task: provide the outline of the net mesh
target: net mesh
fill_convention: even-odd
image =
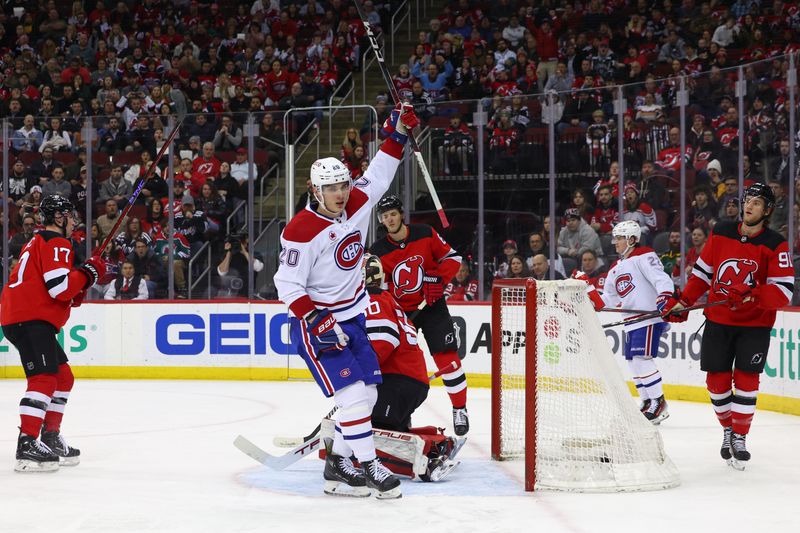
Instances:
[[[573,280],[536,282],[536,432],[536,489],[595,491],[647,490],[671,487],[679,483],[678,471],[665,452],[659,431],[642,416],[617,366],[596,314],[585,295],[585,283]],[[525,286],[501,287],[499,316],[502,335],[500,377],[500,459],[522,458],[525,454],[526,358],[526,319]]]

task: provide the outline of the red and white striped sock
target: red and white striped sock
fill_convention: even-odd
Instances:
[[[38,374],[27,379],[27,389],[20,403],[19,411],[20,415],[20,429],[23,434],[33,437],[38,438],[41,430],[42,424],[57,386],[57,378],[55,374]]]
[[[59,366],[57,377],[57,386],[47,410],[44,420],[44,426],[46,431],[59,431],[63,416],[69,396],[74,384],[74,378],[69,364],[65,363]]]
[[[456,363],[456,369],[448,372],[442,375],[443,382],[452,404],[454,408],[462,408],[466,406],[467,398],[467,383],[466,376],[459,357],[457,351],[450,351],[433,354],[433,358],[439,370],[446,368],[452,368],[452,364]]]
[[[760,375],[757,373],[749,373],[734,369],[733,378],[735,389],[732,399],[732,427],[734,432],[743,435],[748,433],[756,408],[756,404],[759,386],[759,381]]]
[[[708,372],[706,380],[707,386],[713,407],[720,424],[724,427],[730,427],[732,422],[731,415],[732,383],[732,374],[729,372]]]

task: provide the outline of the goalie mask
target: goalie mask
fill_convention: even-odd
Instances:
[[[363,269],[366,287],[382,287],[384,280],[384,274],[382,264],[378,256],[369,254],[365,254],[364,259],[364,265]]]

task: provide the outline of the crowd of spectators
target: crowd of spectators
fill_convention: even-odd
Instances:
[[[85,220],[88,189],[93,212],[73,236],[80,250],[86,238],[101,243],[117,221],[137,179],[147,174],[177,121],[183,121],[175,141],[174,176],[167,176],[167,156],[162,160],[105,253],[109,273],[93,290],[93,298],[126,299],[164,297],[166,290],[169,237],[173,237],[175,291],[178,297],[186,297],[189,261],[207,241],[215,250],[212,268],[220,296],[247,295],[247,266],[264,266],[252,254],[241,216],[229,220],[239,204],[248,197],[248,180],[255,180],[256,194],[263,192],[263,182],[284,156],[283,112],[290,108],[326,105],[331,95],[358,65],[365,32],[353,4],[342,0],[283,2],[272,0],[220,2],[178,0],[94,1],[8,0],[0,14],[0,116],[9,120],[10,178],[8,194],[2,194],[8,213],[13,256],[38,222],[36,215],[41,196],[56,193],[72,199]],[[318,127],[322,112],[293,113],[288,134],[301,141],[303,131]],[[389,3],[366,1],[363,8],[377,32],[390,9]],[[249,153],[245,123],[251,115],[259,130]],[[357,150],[348,157],[354,171],[361,172],[368,162]],[[168,229],[167,216],[171,209],[175,217],[174,230]],[[168,206],[169,183],[173,183],[174,203]],[[92,147],[89,165],[86,149]]]

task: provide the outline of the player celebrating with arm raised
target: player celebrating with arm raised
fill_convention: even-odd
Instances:
[[[21,472],[58,470],[60,464],[67,466],[77,465],[81,459],[79,450],[68,445],[60,433],[60,427],[66,405],[74,380],[66,355],[57,340],[57,334],[69,318],[71,307],[79,306],[87,289],[105,274],[105,262],[98,256],[93,256],[78,268],[73,268],[74,252],[69,239],[76,223],[76,216],[72,202],[59,195],[50,195],[41,200],[40,211],[45,229],[35,234],[22,249],[18,263],[9,277],[0,301],[0,321],[4,335],[18,349],[27,380],[27,389],[20,403],[20,416],[21,422],[16,454],[16,471]],[[37,440],[41,431],[41,441]]]
[[[619,222],[612,230],[613,241],[619,258],[612,266],[607,275],[601,296],[591,283],[586,288],[596,310],[609,307],[656,311],[665,306],[673,294],[674,286],[669,276],[665,273],[658,257],[651,248],[640,245],[641,227],[635,220]],[[625,357],[642,401],[641,410],[645,417],[656,425],[669,416],[662,388],[662,379],[654,359],[657,355],[659,340],[667,326],[659,315],[653,318],[625,326],[627,341],[625,345]],[[577,279],[589,280],[584,273]],[[636,314],[628,318],[636,318]]]
[[[430,225],[422,224],[406,225],[403,221],[403,206],[398,197],[391,195],[378,201],[376,209],[381,222],[387,230],[387,236],[371,245],[370,252],[379,257],[386,273],[388,289],[411,319],[416,329],[422,330],[435,363],[439,369],[456,368],[442,376],[445,388],[450,397],[453,408],[454,432],[461,437],[469,431],[469,421],[466,407],[467,391],[466,377],[457,351],[458,341],[444,296],[444,285],[454,276],[461,266],[461,258]],[[420,305],[424,302],[425,306],[420,310]]]
[[[794,288],[794,270],[786,239],[767,225],[776,201],[773,192],[767,185],[756,183],[745,189],[741,203],[741,222],[718,222],[692,270],[692,274],[679,300],[671,299],[663,310],[667,320],[679,322],[686,320],[688,313],[675,313],[691,305],[708,290],[708,304],[727,301],[727,305],[710,306],[705,310],[706,322],[701,348],[701,369],[706,372],[706,383],[715,412],[724,432],[721,456],[734,468],[743,469],[751,455],[746,448],[746,440],[755,410],[760,374],[764,369],[777,310],[790,302]]]
[[[370,489],[376,489],[378,498],[397,498],[401,496],[400,482],[376,457],[370,414],[377,398],[376,385],[382,381],[376,356],[367,338],[364,313],[369,303],[363,280],[361,265],[372,208],[388,188],[395,175],[408,134],[419,122],[410,105],[403,105],[393,111],[382,128],[386,139],[362,178],[352,183],[348,169],[336,158],[322,158],[312,165],[310,176],[313,188],[313,201],[287,224],[281,236],[280,264],[274,280],[280,299],[288,305],[290,313],[290,336],[324,394],[333,397],[339,411],[334,441],[327,457],[324,473],[326,493],[368,497]],[[350,458],[353,453],[364,469],[355,468]]]

